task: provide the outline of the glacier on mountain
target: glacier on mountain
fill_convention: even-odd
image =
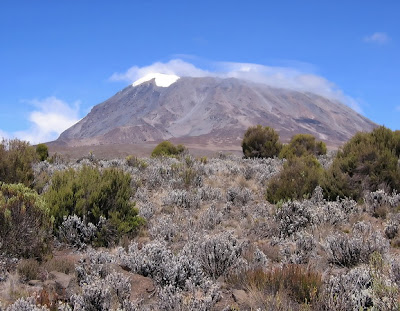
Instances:
[[[177,81],[180,77],[175,75],[170,75],[159,73],[150,73],[139,79],[135,81],[132,85],[132,86],[136,86],[148,81],[155,79],[155,84],[159,87],[168,87]]]

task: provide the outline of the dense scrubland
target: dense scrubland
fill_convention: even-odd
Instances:
[[[256,126],[248,129],[242,143],[244,158],[221,153],[211,158],[195,158],[183,147],[164,142],[157,146],[150,158],[128,157],[124,159],[100,160],[93,155],[71,162],[56,154],[49,157],[45,144],[35,147],[18,140],[2,141],[0,149],[0,310],[318,310],[399,310],[400,252],[400,132],[380,127],[369,133],[359,133],[337,151],[327,153],[325,144],[306,134],[295,135],[288,144],[282,144],[277,133],[272,128]]]

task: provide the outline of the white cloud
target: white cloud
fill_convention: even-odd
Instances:
[[[8,133],[1,130],[0,131],[0,142],[2,139],[6,139],[10,138],[10,135]]]
[[[210,63],[210,67],[215,68],[212,71],[199,68],[188,62],[178,59],[173,59],[166,63],[158,62],[151,65],[142,67],[134,66],[130,68],[124,73],[115,73],[109,78],[113,81],[125,81],[132,83],[150,74],[158,73],[183,77],[187,76],[194,77],[214,76],[215,77],[227,78],[231,77],[249,80],[254,82],[266,84],[274,87],[294,89],[299,91],[315,93],[333,99],[338,100],[349,106],[358,112],[362,112],[357,101],[346,95],[332,82],[321,76],[298,69],[290,67],[268,66],[250,63],[222,62],[216,62]]]
[[[199,77],[211,75],[211,73],[201,69],[197,68],[193,65],[187,62],[183,61],[179,59],[174,59],[166,63],[157,62],[149,66],[142,67],[134,66],[130,68],[124,73],[115,73],[109,78],[113,81],[128,81],[132,83],[139,79],[144,77],[147,75],[155,73],[160,73],[170,75],[176,75],[180,77],[185,76]]]
[[[390,39],[389,37],[386,33],[382,32],[376,32],[371,35],[364,37],[364,42],[370,43],[383,44],[387,43]]]
[[[29,120],[31,123],[30,129],[16,132],[11,135],[20,139],[29,141],[33,144],[50,141],[55,139],[65,130],[74,124],[79,120],[79,102],[76,102],[71,105],[55,97],[49,97],[42,100],[32,100],[27,102],[37,108],[29,114]]]

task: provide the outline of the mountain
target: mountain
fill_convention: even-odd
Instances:
[[[122,90],[106,101],[95,106],[87,116],[61,134],[56,143],[71,146],[121,144],[133,144],[170,139],[187,143],[194,143],[208,146],[229,145],[239,146],[245,130],[250,126],[261,124],[276,129],[284,142],[297,133],[309,133],[326,142],[330,146],[337,146],[346,141],[358,131],[371,131],[376,125],[344,104],[312,93],[270,87],[266,85],[232,78],[225,79],[210,77],[194,78],[173,76],[170,80],[165,74],[149,80],[136,82]]]

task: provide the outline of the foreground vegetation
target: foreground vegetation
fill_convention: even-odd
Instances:
[[[221,154],[213,158],[194,159],[183,147],[145,159],[133,157],[104,161],[91,156],[75,162],[66,162],[58,157],[45,161],[39,161],[47,156],[43,145],[38,151],[23,142],[3,142],[1,162],[0,227],[0,310],[296,310],[398,310],[400,278],[400,199],[399,134],[382,127],[370,133],[359,133],[336,153],[326,153],[326,146],[309,135],[295,135],[288,145],[281,144],[272,129],[253,127],[245,145],[250,151],[245,158]],[[11,163],[12,144],[21,147],[20,163]],[[273,154],[265,154],[264,138],[272,140]],[[160,144],[159,150],[169,150],[170,144]],[[255,137],[257,143],[253,145],[251,137]]]

